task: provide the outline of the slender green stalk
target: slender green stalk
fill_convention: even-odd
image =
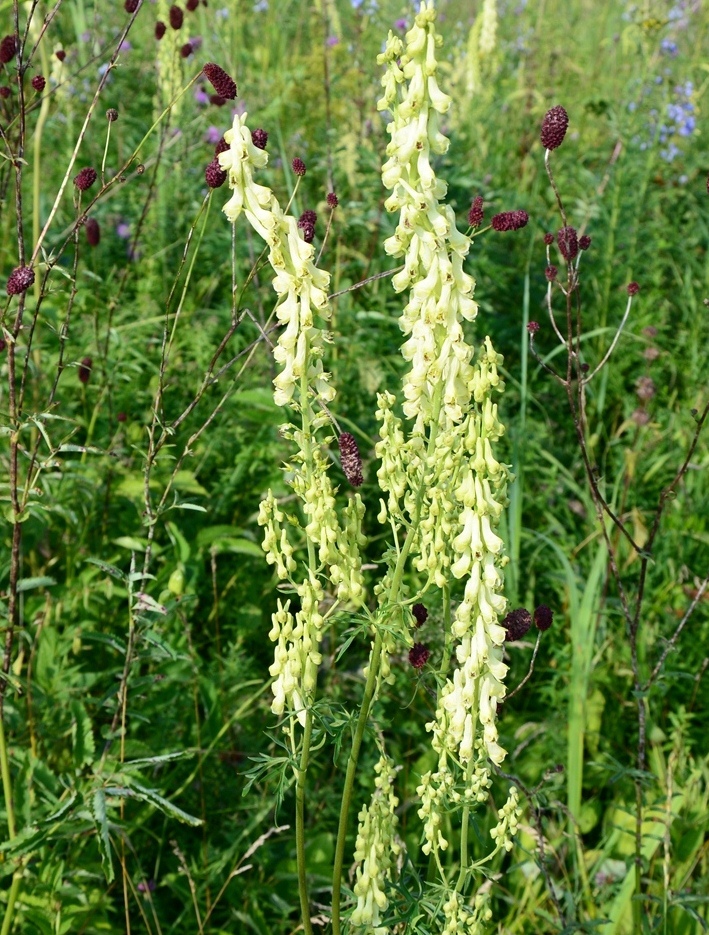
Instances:
[[[0,775],[2,779],[4,797],[7,817],[8,837],[11,842],[16,836],[16,830],[12,786],[3,718],[0,716]],[[19,868],[14,873],[8,897],[2,925],[0,929],[0,935],[8,935],[12,925],[15,904],[18,896],[21,879],[21,872]]]
[[[310,907],[307,883],[305,853],[305,824],[304,820],[305,804],[305,782],[309,759],[312,728],[312,715],[310,710],[307,711],[301,751],[300,765],[297,772],[296,789],[296,845],[298,876],[298,882],[303,928],[306,935],[312,935],[313,931],[310,916]]]

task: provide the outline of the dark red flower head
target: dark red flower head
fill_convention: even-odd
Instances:
[[[580,250],[586,251],[590,248],[592,240],[590,236],[584,235],[579,238],[579,246]]]
[[[227,103],[227,98],[217,94],[212,94],[209,98],[210,103],[215,106],[222,107]]]
[[[186,4],[186,9],[191,12],[195,11],[199,5],[199,0],[187,0]]]
[[[326,200],[329,207],[332,209],[336,208],[338,206],[339,202],[337,195],[333,192],[329,192],[327,196]]]
[[[155,26],[155,36],[156,40],[160,41],[164,36],[166,32],[166,25],[162,20],[157,20]]]
[[[524,608],[519,608],[508,613],[506,617],[501,621],[501,625],[507,630],[506,641],[515,641],[523,638],[529,630],[532,624],[532,615]]]
[[[547,246],[551,245],[554,241],[554,236],[552,233],[548,232],[544,234],[544,242],[546,246]]]
[[[46,80],[43,75],[39,74],[34,76],[31,81],[31,85],[36,92],[41,93],[45,89],[46,85]]]
[[[558,273],[558,268],[553,265],[548,265],[545,270],[545,276],[548,281],[552,282],[556,280]]]
[[[169,21],[171,26],[174,30],[178,30],[182,27],[184,19],[184,14],[182,9],[174,3],[170,8],[169,13]]]
[[[11,96],[11,88],[8,86],[0,86],[0,98],[6,99]]]
[[[571,262],[577,256],[579,248],[577,232],[573,227],[568,226],[560,229],[557,233],[557,243],[559,250],[563,257],[567,262]]]
[[[35,273],[31,267],[18,267],[13,270],[8,279],[6,289],[8,295],[18,295],[24,292],[32,286],[35,280]]]
[[[540,327],[539,323],[535,321],[530,321],[527,325],[527,330],[529,334],[533,336],[539,331]]]
[[[548,150],[552,150],[558,148],[563,141],[568,127],[569,120],[568,115],[564,108],[560,105],[556,105],[547,112],[543,120],[540,137],[543,146]]]
[[[78,377],[81,383],[86,384],[89,382],[93,365],[92,357],[88,356],[83,358],[78,369]]]
[[[268,139],[268,133],[259,127],[252,132],[252,142],[255,147],[262,150],[265,150]]]
[[[100,239],[100,227],[98,222],[94,217],[89,217],[86,221],[85,225],[87,240],[90,246],[94,247],[98,246]]]
[[[551,627],[553,620],[553,611],[546,605],[542,604],[535,609],[534,616],[534,621],[537,627],[541,631],[546,631]]]
[[[529,217],[526,211],[522,210],[514,210],[500,213],[492,217],[491,224],[494,230],[500,232],[517,230],[523,228],[528,223]]]
[[[17,48],[16,39],[14,35],[6,35],[0,42],[0,64],[8,64],[16,56]]]
[[[82,168],[80,171],[74,178],[74,184],[79,191],[85,191],[93,185],[97,178],[97,171],[91,166]]]
[[[231,100],[235,99],[237,95],[237,87],[235,81],[218,65],[214,63],[206,63],[203,69],[205,75],[214,88],[218,96]]]
[[[416,603],[411,608],[413,616],[418,627],[421,627],[426,621],[428,617],[428,612],[426,607],[421,603]]]
[[[315,211],[308,209],[302,213],[298,220],[298,227],[313,226],[317,223],[317,215]]]
[[[427,662],[430,656],[430,651],[423,643],[415,643],[409,652],[409,661],[412,666],[417,669],[421,669]]]
[[[468,222],[470,227],[475,228],[479,227],[482,224],[484,215],[484,202],[482,196],[479,195],[474,198],[468,213]]]
[[[141,0],[125,0],[124,7],[126,11],[130,14],[132,14],[136,12],[140,5]]]
[[[338,439],[342,470],[349,482],[355,487],[359,487],[363,483],[362,466],[362,462],[361,457],[357,443],[353,435],[348,432],[342,432]]]
[[[640,287],[638,283],[633,281],[628,284],[627,289],[627,293],[630,297],[637,295],[640,290]]]
[[[295,174],[300,177],[304,176],[306,172],[306,166],[302,159],[297,157],[292,160],[292,169]]]
[[[315,225],[304,225],[299,229],[301,229],[303,238],[306,243],[312,243],[314,239],[315,235]]]
[[[205,179],[209,187],[213,189],[220,187],[224,184],[227,178],[227,172],[222,169],[216,157],[212,162],[208,164],[205,170]]]
[[[215,150],[215,160],[222,152],[226,152],[230,149],[230,145],[226,141],[223,135],[216,145]]]
[[[57,50],[55,54],[57,59],[61,62],[65,61],[66,56],[66,52],[62,49],[58,50]]]
[[[191,55],[193,51],[193,47],[191,43],[187,42],[188,43],[183,44],[180,50],[180,54],[182,58],[187,58]]]

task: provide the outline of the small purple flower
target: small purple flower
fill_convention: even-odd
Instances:
[[[330,47],[334,47],[340,43],[339,37],[335,35],[330,35],[327,40],[327,45]]]
[[[127,40],[124,40],[119,47],[119,52],[127,52],[131,51],[132,47],[131,43]]]
[[[664,39],[661,43],[661,51],[665,54],[671,57],[675,57],[678,53],[678,47],[676,43],[668,39]]]
[[[403,31],[408,28],[408,23],[406,19],[402,18],[396,20],[394,25],[396,30]]]
[[[116,235],[121,239],[128,239],[131,235],[130,225],[123,221],[118,223],[116,227]]]
[[[146,883],[142,881],[138,883],[137,888],[138,892],[144,893],[145,892],[153,892],[156,888],[156,884],[153,879],[149,879]]]
[[[204,136],[204,140],[211,145],[215,145],[221,140],[222,136],[222,131],[215,126],[210,124]]]
[[[210,97],[203,87],[197,87],[194,92],[194,98],[197,104],[204,106],[210,104]]]
[[[79,38],[81,42],[88,43],[91,39],[91,34],[89,31],[85,31],[80,34]]]

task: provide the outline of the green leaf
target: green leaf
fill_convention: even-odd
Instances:
[[[147,757],[139,758],[125,762],[122,767],[124,770],[139,769],[145,766],[151,766],[180,759],[186,759],[194,757],[196,750],[186,750],[184,751],[177,751],[166,754]]]
[[[125,582],[127,580],[125,574],[115,566],[102,560],[90,557],[85,560],[86,562],[94,565],[113,577]]]
[[[126,777],[126,781],[130,783],[128,787],[113,787],[106,789],[106,793],[113,796],[137,798],[152,805],[163,813],[193,827],[201,826],[203,821],[185,812],[166,799],[153,789],[146,788]]]
[[[90,808],[96,829],[101,860],[107,882],[112,882],[115,876],[112,863],[106,805],[106,791],[97,788],[93,795]]]
[[[17,586],[17,592],[23,592],[42,587],[46,587],[56,584],[56,581],[52,577],[44,576],[19,579]]]
[[[91,721],[82,703],[77,699],[71,700],[72,725],[71,732],[75,766],[79,769],[93,762],[95,753],[95,744]]]

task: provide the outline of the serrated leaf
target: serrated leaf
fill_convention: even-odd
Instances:
[[[93,762],[95,754],[95,744],[91,721],[82,703],[77,699],[73,699],[71,703],[72,725],[71,731],[74,761],[75,766],[79,769]]]
[[[107,882],[112,882],[115,876],[112,863],[106,804],[106,792],[102,789],[97,789],[94,793],[90,805],[90,809],[95,824],[100,855],[104,872]]]

